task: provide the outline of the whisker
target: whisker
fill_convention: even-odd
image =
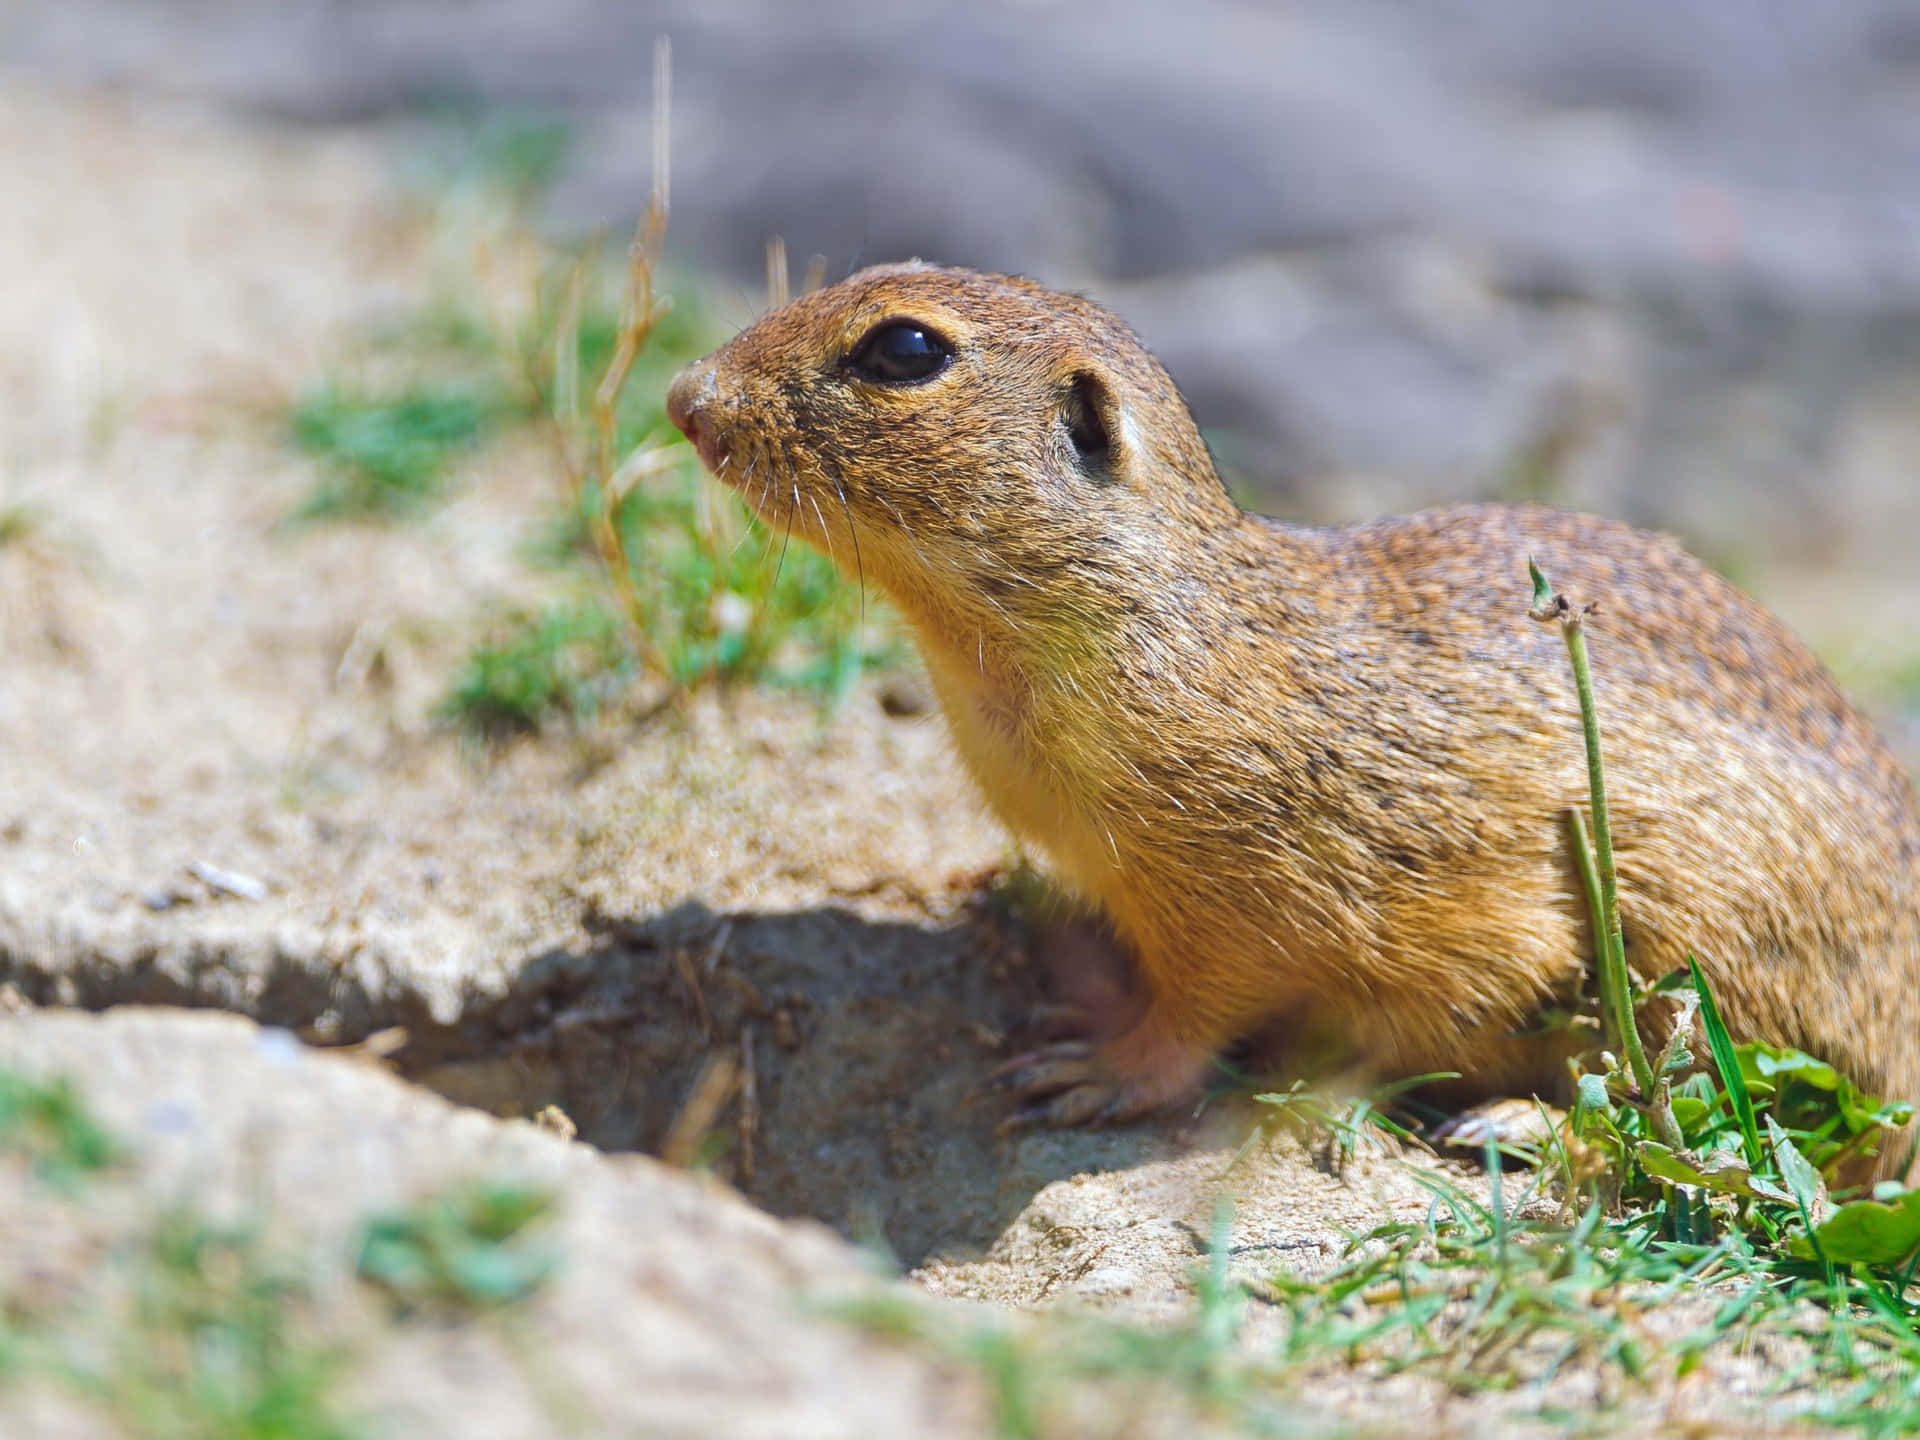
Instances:
[[[744,493],[745,486],[751,476],[758,459],[756,455],[749,458],[741,474],[738,484],[733,486],[748,514],[749,524],[745,527],[728,554],[729,565],[738,558],[752,533],[759,523],[759,516]],[[735,452],[730,452],[722,463],[722,469],[733,464],[736,458]]]
[[[925,568],[930,572],[934,569],[932,560],[918,540],[913,530],[898,507],[884,495],[878,495],[879,500],[894,516]]]
[[[765,535],[765,541],[758,563],[763,569],[768,559],[771,555],[777,532],[777,528],[763,517],[757,515],[758,527]]]
[[[743,527],[733,546],[728,550],[727,563],[729,570],[739,558],[749,543],[757,526],[752,522],[758,519],[749,513],[749,524]]]
[[[793,516],[798,503],[797,481],[793,489],[793,504],[786,508],[783,519],[783,528],[780,552],[776,565],[773,583],[777,587],[783,569],[788,547],[791,537]]]
[[[816,512],[816,516],[820,524],[829,560],[839,569],[836,556],[832,542],[830,530],[824,518],[824,514],[818,503],[817,497],[810,494],[806,497]]]
[[[839,473],[835,472],[830,475],[836,494],[848,523],[851,542],[855,551],[860,610],[860,622],[863,628],[866,622],[865,602],[866,598],[866,586],[864,578],[864,565],[856,526]]]
[[[763,569],[771,552],[774,525],[764,513],[772,477],[772,468],[768,451],[764,443],[757,442],[750,448],[743,446],[729,453],[729,459],[739,463],[739,475],[734,487],[748,513],[749,525],[734,547],[730,558],[738,556],[752,534],[764,532],[766,538],[756,565]],[[757,493],[751,493],[756,475],[762,477]]]

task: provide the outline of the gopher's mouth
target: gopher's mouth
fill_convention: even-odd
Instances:
[[[818,537],[814,538],[805,512],[800,478],[791,472],[787,456],[762,444],[751,428],[722,423],[729,417],[715,402],[712,367],[703,361],[681,373],[669,387],[665,407],[668,420],[683,434],[711,475],[737,493],[760,519],[791,534],[797,524],[803,537],[830,549],[832,532],[820,504],[808,485],[804,505],[819,522]]]
[[[697,415],[685,417],[679,427],[700,458],[705,468],[714,476],[724,482],[730,482],[728,461],[731,454],[731,448],[726,438],[716,433],[712,426]]]
[[[729,481],[726,471],[731,449],[728,439],[716,430],[709,413],[714,397],[713,371],[710,362],[701,362],[682,371],[669,387],[665,400],[667,420],[691,442],[706,469],[718,479]]]

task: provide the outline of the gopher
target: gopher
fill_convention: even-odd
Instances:
[[[1088,1008],[1073,1032],[1006,1067],[1023,1122],[1064,1126],[1123,1121],[1194,1093],[1222,1047],[1261,1029],[1336,1038],[1349,1057],[1387,1076],[1458,1070],[1478,1095],[1563,1092],[1569,1036],[1527,1032],[1542,1009],[1577,993],[1594,941],[1565,816],[1588,798],[1578,713],[1561,637],[1527,618],[1529,556],[1571,596],[1601,603],[1592,632],[1629,965],[1650,980],[1698,955],[1735,1034],[1805,1048],[1887,1098],[1920,1099],[1920,820],[1909,776],[1805,646],[1776,619],[1669,539],[1601,518],[1524,505],[1466,505],[1340,528],[1299,527],[1242,511],[1227,494],[1181,394],[1121,320],[1091,301],[1021,279],[916,263],[870,268],[773,311],[672,382],[667,411],[709,469],[763,517],[884,590],[912,630],[963,762],[1004,824],[1045,856],[1058,880],[1102,911],[1134,960],[1140,1004]],[[1885,1147],[1878,1173],[1895,1173],[1905,1147]]]

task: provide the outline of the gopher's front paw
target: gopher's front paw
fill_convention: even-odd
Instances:
[[[1210,1053],[1173,1038],[1149,1015],[1114,1040],[1100,1044],[1081,1038],[1057,1040],[1006,1062],[996,1069],[985,1086],[989,1093],[1013,1097],[1018,1103],[998,1127],[1003,1134],[1039,1128],[1096,1127],[1135,1120],[1198,1093]]]

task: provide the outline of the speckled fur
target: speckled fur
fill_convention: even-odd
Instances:
[[[1102,906],[1135,954],[1149,1001],[1144,1020],[1036,1090],[1094,1089],[1094,1100],[1056,1118],[1111,1118],[1187,1092],[1218,1048],[1276,1018],[1339,1035],[1384,1074],[1460,1069],[1485,1093],[1557,1092],[1565,1082],[1557,1045],[1513,1033],[1578,983],[1592,939],[1567,847],[1566,811],[1587,799],[1577,711],[1560,635],[1526,618],[1530,554],[1565,594],[1601,606],[1590,624],[1631,964],[1652,978],[1699,954],[1736,1031],[1808,1048],[1882,1094],[1920,1100],[1920,828],[1909,778],[1807,650],[1781,624],[1666,538],[1589,517],[1530,507],[1466,506],[1340,529],[1299,529],[1243,513],[1228,499],[1175,385],[1121,322],[1089,301],[1009,278],[910,264],[869,270],[771,313],[674,383],[674,412],[702,428],[714,468],[766,517],[884,589],[912,625],[963,759],[1006,824],[1045,853],[1065,883]],[[862,334],[889,317],[917,320],[951,341],[956,358],[934,381],[896,389],[852,381],[841,363]],[[1092,378],[1117,445],[1105,474],[1079,466],[1060,414],[1075,376]]]

